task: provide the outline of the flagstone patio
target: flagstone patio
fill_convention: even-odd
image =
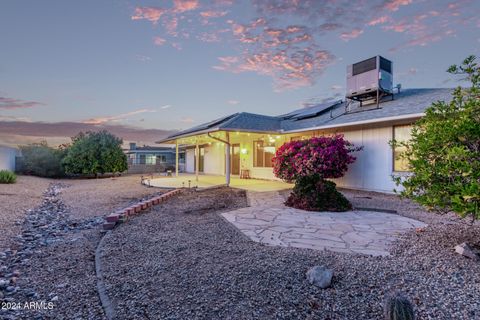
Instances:
[[[296,247],[350,253],[357,253],[378,256],[384,256],[389,255],[388,247],[401,234],[413,228],[421,228],[427,226],[422,222],[391,213],[365,211],[333,212],[310,212],[287,207],[283,205],[284,198],[277,192],[254,192],[250,191],[247,193],[250,206],[229,212],[221,213],[223,217],[254,241],[270,245],[289,247]]]

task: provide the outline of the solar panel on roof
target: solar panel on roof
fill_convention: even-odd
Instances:
[[[311,107],[299,112],[291,117],[291,119],[298,120],[300,120],[320,115],[320,114],[329,110],[335,106],[342,102],[341,100],[339,101],[331,102],[327,103],[319,104],[315,106]]]

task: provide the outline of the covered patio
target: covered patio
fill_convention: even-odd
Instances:
[[[197,176],[194,174],[178,174],[178,176],[171,177],[165,176],[155,177],[146,181],[150,186],[162,188],[180,188],[184,187],[186,188],[190,187],[191,188],[196,187],[200,189],[204,189],[224,185],[226,185],[225,176],[202,174]],[[255,179],[241,179],[232,175],[229,186],[250,191],[264,192],[284,190],[292,188],[294,185],[279,181]]]

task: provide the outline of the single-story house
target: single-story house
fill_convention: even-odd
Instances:
[[[146,145],[138,146],[133,142],[129,144],[129,149],[125,151],[127,158],[129,169],[129,173],[142,173],[163,172],[166,170],[175,170],[176,160],[176,152],[175,148],[169,147],[147,146]],[[178,150],[178,164],[180,173],[184,171],[185,150]]]
[[[16,157],[19,156],[20,151],[16,148],[11,147],[7,146],[1,146],[0,144],[0,170],[6,170],[15,171],[16,167]]]
[[[409,139],[411,124],[423,116],[426,109],[434,102],[439,100],[450,101],[452,89],[407,89],[393,88],[386,93],[362,87],[361,95],[355,96],[355,92],[349,91],[349,84],[347,80],[347,96],[344,100],[328,102],[296,110],[286,114],[274,116],[240,112],[176,133],[157,143],[171,143],[186,148],[185,159],[185,171],[198,174],[224,175],[228,186],[231,175],[247,176],[260,179],[276,179],[273,173],[271,160],[277,150],[284,142],[318,136],[336,134],[343,134],[346,139],[357,146],[363,146],[363,150],[356,153],[357,160],[349,168],[345,176],[334,181],[341,187],[382,192],[393,192],[395,185],[391,176],[405,174],[408,165],[397,158],[402,148],[393,149],[389,143],[392,139],[401,140]],[[374,79],[386,79],[381,70],[372,70]],[[360,65],[361,73],[369,70],[369,66]],[[377,61],[384,58],[377,56]]]

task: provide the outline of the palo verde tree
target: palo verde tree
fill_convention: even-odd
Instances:
[[[480,218],[480,68],[477,63],[475,56],[470,56],[464,60],[460,66],[454,65],[448,69],[448,73],[463,75],[472,85],[466,88],[458,87],[453,91],[451,102],[439,101],[432,104],[426,111],[426,115],[412,126],[411,140],[402,143],[393,141],[393,145],[404,146],[406,150],[401,157],[408,161],[412,175],[405,178],[395,177],[397,184],[404,186],[401,195],[412,199],[432,210],[439,212],[454,211],[462,217],[471,216],[475,218]]]
[[[273,157],[274,174],[283,180],[289,182],[295,182],[294,188],[285,204],[289,206],[305,210],[314,211],[345,211],[351,209],[351,205],[347,199],[340,193],[336,189],[336,184],[325,179],[341,178],[348,169],[348,165],[354,162],[357,159],[350,153],[360,150],[344,139],[342,135],[335,135],[330,137],[316,137],[306,140],[287,142],[278,149],[274,158]]]
[[[95,132],[80,133],[76,136],[72,138],[72,143],[67,150],[66,156],[63,160],[63,165],[67,174],[93,174],[98,177],[98,174],[124,172],[127,168],[127,159],[121,148],[123,140],[104,130],[103,131]]]

